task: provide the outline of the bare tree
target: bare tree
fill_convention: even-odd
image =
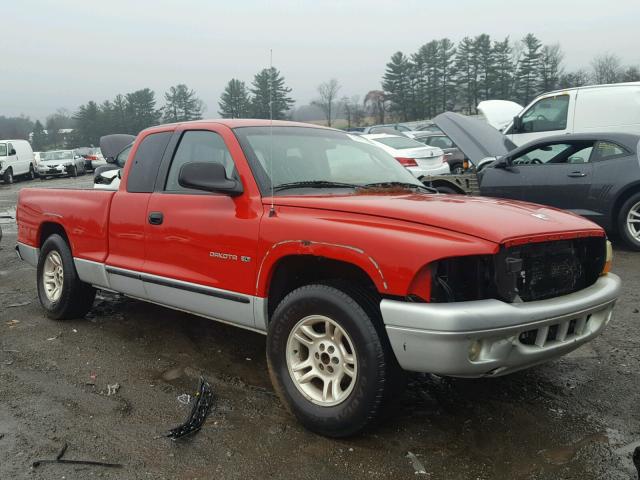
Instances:
[[[312,104],[318,106],[323,112],[326,118],[328,127],[331,127],[334,111],[334,107],[337,96],[341,86],[334,77],[327,82],[325,82],[318,86],[319,99],[312,102]]]
[[[379,124],[384,124],[385,118],[386,104],[387,100],[384,92],[380,90],[372,90],[367,93],[364,100],[364,105],[367,110],[374,116]]]
[[[594,58],[591,64],[593,72],[593,76],[595,83],[600,84],[616,83],[620,80],[621,74],[621,63],[620,59],[617,55],[609,53],[605,53]]]

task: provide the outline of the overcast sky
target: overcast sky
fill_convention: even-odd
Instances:
[[[3,0],[0,40],[0,115],[25,115],[41,119],[61,107],[71,110],[90,100],[100,101],[147,86],[160,97],[172,84],[183,83],[196,90],[207,106],[206,117],[217,117],[218,98],[228,80],[235,77],[250,83],[255,72],[269,64],[269,48],[273,48],[274,65],[282,72],[299,105],[314,98],[318,84],[334,76],[342,84],[341,94],[363,96],[369,89],[378,88],[387,60],[397,50],[410,54],[430,40],[448,37],[457,42],[460,38],[488,32],[494,40],[508,36],[517,40],[531,31],[545,43],[561,42],[568,69],[587,66],[594,55],[606,52],[618,53],[625,64],[640,64],[640,0],[537,0],[533,2],[482,0],[429,1],[425,0],[299,0],[233,0],[229,1],[183,0],[179,1]]]

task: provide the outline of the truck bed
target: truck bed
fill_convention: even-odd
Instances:
[[[33,246],[39,246],[42,233],[50,225],[49,220],[55,219],[55,222],[62,225],[67,233],[74,255],[79,258],[100,262],[105,260],[108,250],[108,229],[110,205],[115,191],[97,190],[93,189],[49,188],[24,188],[19,192],[17,213],[18,233],[18,241]]]

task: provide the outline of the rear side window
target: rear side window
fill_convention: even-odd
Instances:
[[[143,139],[137,150],[131,166],[127,182],[127,191],[134,193],[149,193],[153,192],[156,178],[161,160],[173,132],[161,132],[154,134],[150,134]]]
[[[599,141],[596,145],[596,149],[595,153],[597,159],[601,160],[605,160],[621,156],[628,154],[628,152],[622,147],[614,143],[605,141]]]
[[[228,178],[238,178],[233,160],[222,138],[216,133],[209,131],[186,131],[183,135],[173,158],[169,171],[165,187],[165,191],[176,192],[189,192],[193,191],[179,185],[178,179],[180,170],[183,165],[194,162],[203,162],[218,163],[224,166]]]

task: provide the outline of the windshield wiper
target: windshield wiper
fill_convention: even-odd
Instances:
[[[399,182],[394,181],[390,182],[381,182],[365,184],[360,186],[360,188],[389,188],[398,187],[418,189],[432,193],[437,193],[436,189],[421,185],[405,182]]]
[[[322,180],[311,180],[309,181],[302,181],[285,183],[274,186],[273,191],[279,191],[288,189],[301,188],[357,188],[361,185],[339,182],[328,181]]]

